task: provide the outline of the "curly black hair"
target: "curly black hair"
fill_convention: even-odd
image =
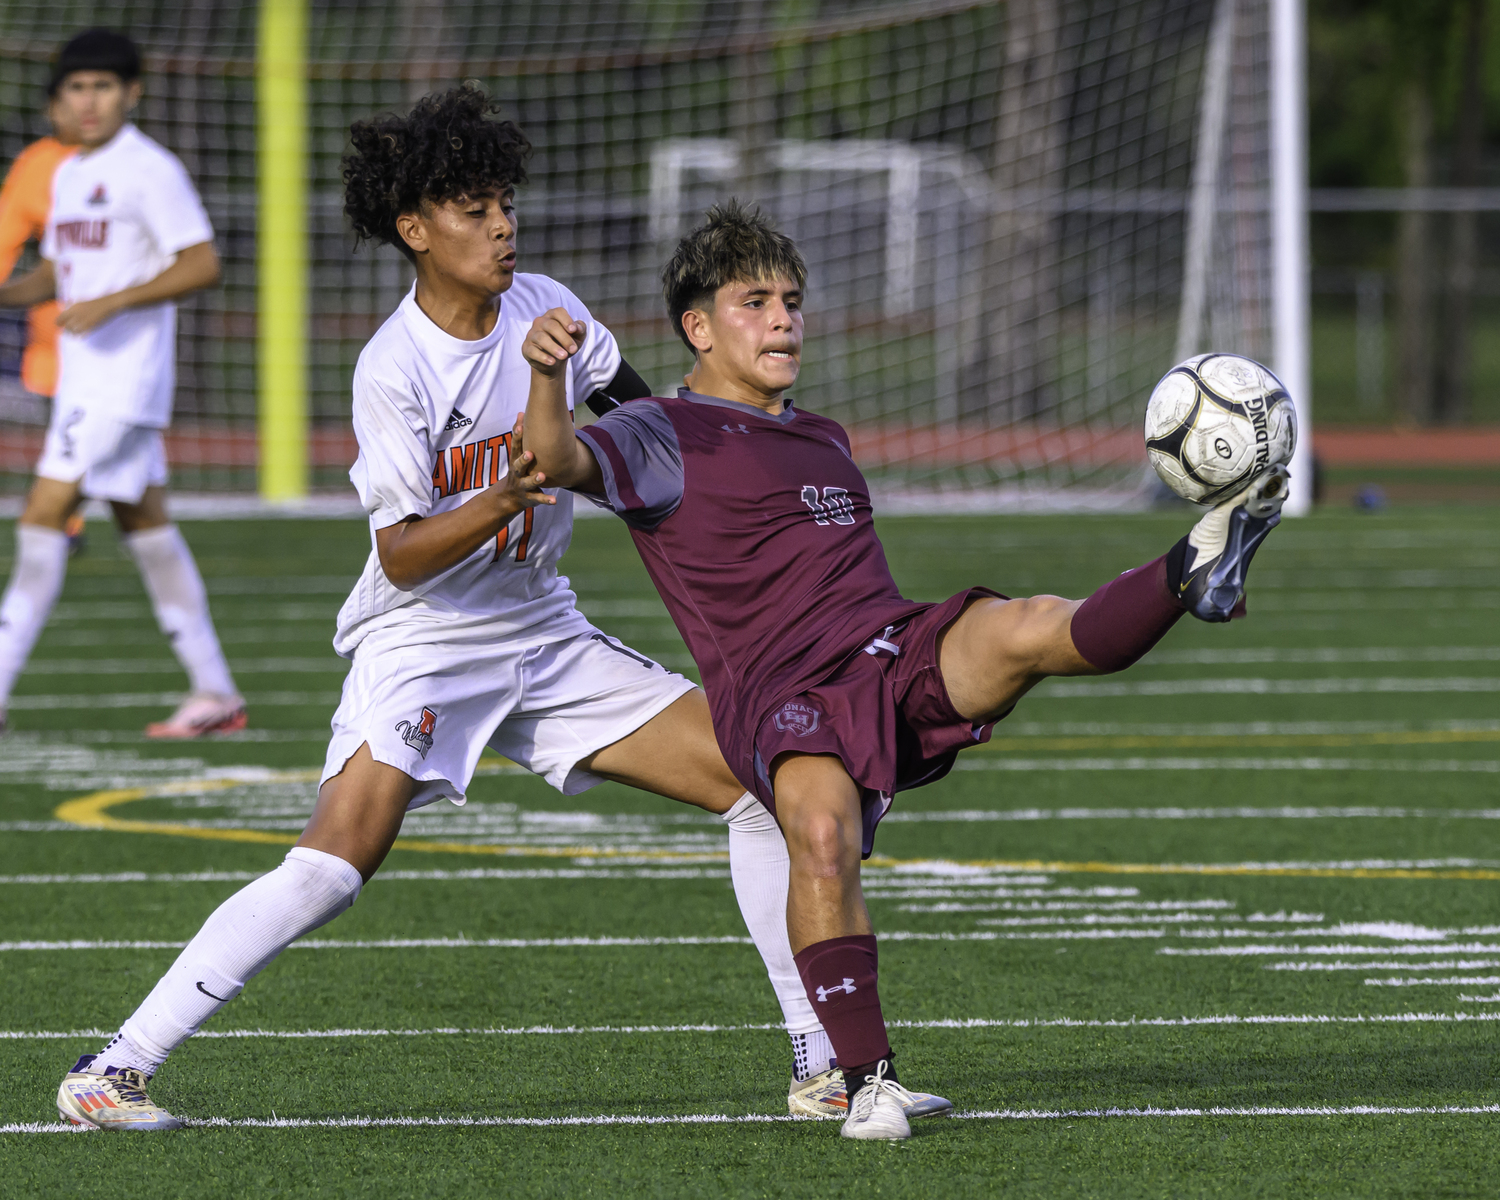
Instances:
[[[423,97],[407,115],[386,114],[351,125],[352,153],[343,159],[344,208],[359,242],[372,241],[393,245],[410,259],[416,257],[397,231],[396,218],[429,205],[515,186],[526,181],[525,164],[532,145],[513,121],[490,119],[501,110],[477,85],[466,84],[461,87]]]

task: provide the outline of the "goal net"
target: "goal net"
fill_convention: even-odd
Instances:
[[[616,333],[630,361],[657,390],[675,390],[689,362],[665,318],[656,275],[673,243],[718,198],[756,200],[799,244],[810,268],[801,404],[845,423],[874,488],[890,503],[951,508],[1116,508],[1149,499],[1139,425],[1150,386],[1181,355],[1210,347],[1267,356],[1269,313],[1267,0],[797,0],[586,0],[566,7],[534,0],[323,0],[308,11],[310,453],[315,490],[347,492],[349,383],[358,350],[411,285],[408,266],[392,249],[355,251],[341,214],[339,163],[350,122],[471,78],[481,81],[537,145],[530,182],[520,197],[522,269],[549,273],[571,286]],[[253,492],[256,460],[256,9],[212,0],[116,0],[108,19],[140,40],[148,58],[140,126],[181,156],[206,199],[225,264],[224,285],[182,305],[176,418],[169,446],[179,491]],[[50,54],[97,11],[70,1],[12,0],[0,15],[0,161],[45,132],[44,89]],[[5,315],[0,340],[4,487],[19,490],[34,460],[47,410],[16,382],[20,315]]]

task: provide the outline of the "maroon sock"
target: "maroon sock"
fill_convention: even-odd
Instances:
[[[877,990],[877,945],[874,935],[857,935],[834,938],[809,945],[794,956],[807,995],[830,1040],[839,1063],[853,1066],[875,1062],[891,1053]]]
[[[1115,578],[1088,598],[1074,614],[1070,626],[1073,643],[1081,657],[1104,673],[1120,671],[1135,663],[1156,644],[1187,610],[1172,594],[1167,579],[1167,562],[1164,556]]]

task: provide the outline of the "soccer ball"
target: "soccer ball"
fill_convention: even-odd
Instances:
[[[1266,468],[1290,462],[1297,435],[1295,407],[1283,385],[1269,369],[1245,357],[1224,353],[1196,355],[1171,369],[1154,388],[1147,405],[1144,430],[1149,459],[1159,478],[1182,498],[1208,506],[1235,494]]]

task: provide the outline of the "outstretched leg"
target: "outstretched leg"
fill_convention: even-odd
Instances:
[[[392,846],[416,785],[409,775],[376,761],[363,745],[339,774],[322,785],[315,811],[298,843],[278,868],[247,885],[219,906],[134,1013],[99,1053],[82,1057],[59,1089],[58,1104],[61,1115],[76,1124],[105,1128],[170,1129],[181,1123],[149,1102],[143,1089],[168,1055],[243,990],[247,983],[297,939],[329,922],[350,907]]]
[[[1167,555],[1118,576],[1082,602],[1047,595],[1015,600],[975,600],[938,638],[940,668],[951,700],[961,717],[977,722],[995,720],[1009,711],[1025,693],[1046,677],[1113,673],[1135,664],[1186,612],[1206,621],[1227,621],[1242,597],[1246,570],[1257,547],[1277,522],[1286,493],[1287,472],[1279,466],[1262,475],[1244,492],[1209,511]]]

